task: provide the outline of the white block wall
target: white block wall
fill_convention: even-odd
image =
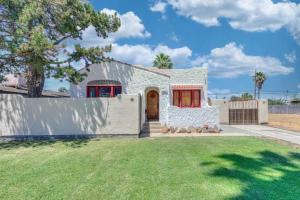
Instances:
[[[139,95],[122,95],[116,98],[99,98],[87,99],[57,98],[27,98],[17,95],[0,95],[0,136],[40,136],[63,135],[138,135],[140,132],[140,125],[139,120],[140,116]]]

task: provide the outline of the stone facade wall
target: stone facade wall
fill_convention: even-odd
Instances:
[[[0,136],[49,136],[72,135],[104,135],[130,135],[137,136],[140,132],[140,112],[139,95],[121,95],[116,98],[78,99],[64,98],[36,98],[38,99],[27,98],[17,95],[0,95]]]
[[[219,128],[219,111],[217,107],[194,108],[180,108],[172,106],[170,106],[168,110],[168,126],[171,127],[183,128],[196,127],[204,127],[202,126],[207,125],[210,127],[215,127],[215,126]]]
[[[181,85],[188,84],[197,84],[202,85],[203,88],[201,96],[202,98],[201,100],[202,104],[203,108],[204,107],[208,106],[207,101],[208,103],[207,88],[208,90],[207,83],[207,72],[208,74],[207,68],[206,68],[202,67],[204,68],[200,68],[180,69],[176,69],[170,70],[171,79],[170,82],[172,84],[183,84]]]
[[[89,71],[81,70],[82,73],[86,73],[87,75],[86,79],[78,85],[71,85],[70,89],[71,97],[81,98],[86,97],[86,87],[89,82],[95,80],[113,80],[121,82],[122,88],[124,94],[141,94],[141,124],[143,124],[146,120],[145,114],[147,93],[149,89],[153,89],[159,92],[159,120],[161,124],[170,124],[170,120],[174,122],[176,120],[171,120],[171,116],[173,116],[174,111],[172,104],[172,95],[171,84],[197,84],[203,87],[201,98],[202,109],[209,108],[207,101],[207,68],[176,69],[168,70],[162,70],[160,74],[158,69],[154,72],[145,68],[130,65],[116,61],[112,61],[90,66]],[[195,113],[193,116],[199,115],[199,111],[195,108],[191,108],[188,113],[187,113],[180,108],[176,108],[175,110],[182,110],[182,112],[178,112],[184,120],[188,117],[185,114]],[[217,120],[214,124],[218,124]],[[202,114],[207,111],[203,111]],[[204,117],[200,118],[204,120]]]
[[[169,85],[170,77],[162,75],[145,70],[138,67],[133,67],[133,66],[118,62],[106,62],[99,64],[90,66],[90,71],[81,71],[87,74],[86,80],[77,85],[71,85],[70,89],[71,97],[75,97],[79,98],[86,97],[86,87],[89,82],[95,80],[115,80],[121,82],[122,88],[124,94],[140,94],[142,99],[141,104],[142,109],[141,110],[142,114],[141,123],[145,123],[146,96],[145,91],[149,88],[158,88],[159,94],[159,118],[161,123],[167,123],[167,108],[169,104],[170,100],[169,91]]]

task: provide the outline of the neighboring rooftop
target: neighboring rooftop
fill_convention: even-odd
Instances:
[[[300,104],[300,99],[294,99],[289,102],[292,104]]]
[[[18,94],[23,96],[27,96],[28,91],[26,89],[22,88],[18,88],[6,86],[0,85],[0,94]],[[44,90],[42,93],[42,97],[59,98],[66,98],[70,97],[70,95],[66,93],[59,92],[53,91]]]

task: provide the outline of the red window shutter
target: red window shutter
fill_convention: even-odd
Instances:
[[[193,93],[193,106],[196,107],[200,107],[200,91],[198,90],[194,90]]]
[[[192,107],[192,91],[188,90],[183,90],[185,91],[181,91],[181,97],[182,107]]]
[[[176,106],[180,107],[180,92],[175,90],[173,92],[173,105]]]

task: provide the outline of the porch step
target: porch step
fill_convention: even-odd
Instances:
[[[157,126],[161,126],[161,123],[156,121],[148,121],[150,122],[145,122],[144,125]]]
[[[149,137],[151,133],[160,133],[161,131],[162,126],[161,125],[159,122],[145,122],[141,131],[141,135],[139,136],[146,137],[148,136]]]

